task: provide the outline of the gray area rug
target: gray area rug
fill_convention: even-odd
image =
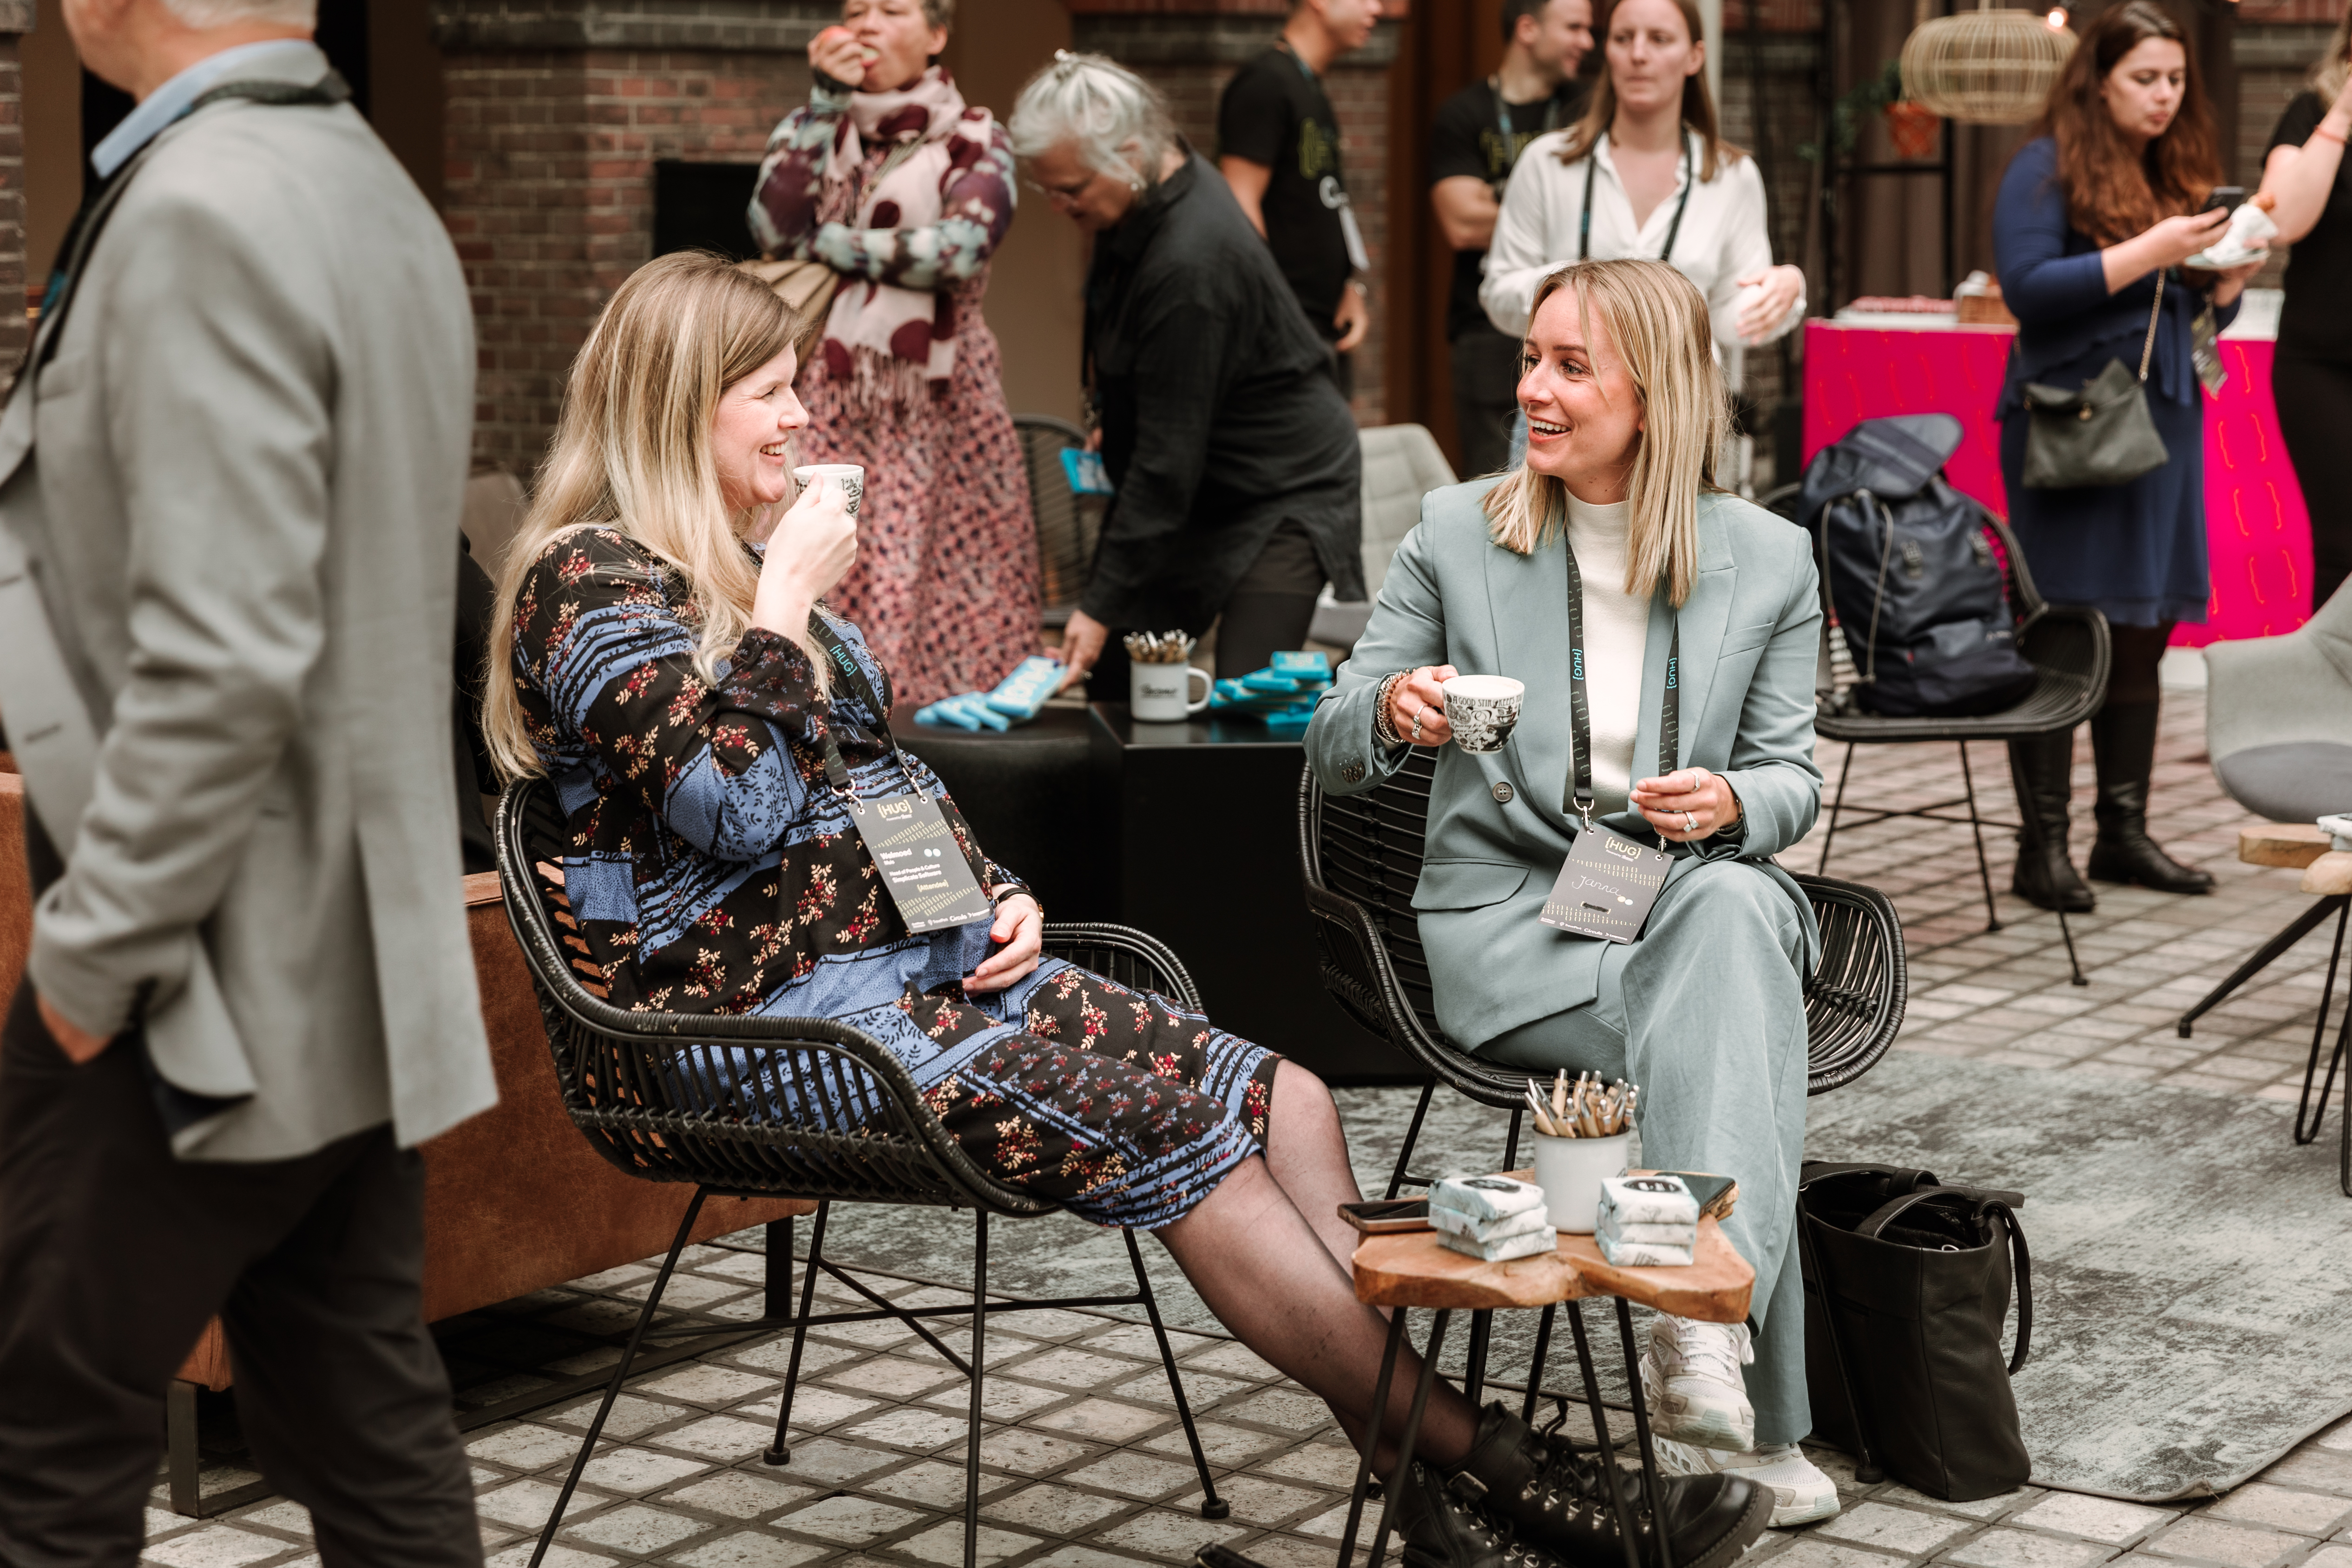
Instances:
[[[1951,1183],[2017,1188],[2029,1195],[2021,1217],[2033,1256],[2034,1353],[2014,1385],[2037,1485],[2149,1502],[2226,1491],[2352,1408],[2352,1297],[2345,1267],[2352,1207],[2335,1186],[2334,1121],[2319,1146],[2292,1145],[2293,1107],[2240,1097],[1899,1053],[1858,1082],[1811,1103],[1810,1156],[1927,1167]],[[992,1223],[990,1285],[992,1294],[1110,1294],[1133,1287],[1123,1240],[1067,1216]],[[844,1206],[826,1249],[837,1260],[937,1281],[968,1281],[973,1254],[969,1215]],[[1419,1173],[1498,1168],[1508,1117],[1441,1092],[1432,1105],[1412,1165]],[[1384,1190],[1418,1091],[1394,1088],[1338,1091],[1359,1180],[1369,1195]],[[1497,1314],[1487,1371],[1495,1393],[1523,1389],[1537,1315]],[[1155,1241],[1142,1249],[1166,1322],[1198,1331],[1221,1331]],[[1627,1390],[1610,1309],[1588,1305],[1604,1402],[1622,1404]],[[1581,1398],[1564,1322],[1546,1367],[1545,1394]],[[1457,1377],[1465,1366],[1466,1321],[1457,1317],[1443,1363]]]

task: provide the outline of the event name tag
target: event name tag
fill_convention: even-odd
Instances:
[[[910,935],[987,920],[992,912],[937,802],[925,795],[913,793],[851,801],[852,818]]]
[[[1578,835],[1539,916],[1542,924],[1570,932],[1629,945],[1637,939],[1663,887],[1673,856],[1592,824]]]

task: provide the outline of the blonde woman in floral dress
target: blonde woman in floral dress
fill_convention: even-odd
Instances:
[[[1026,476],[1003,394],[999,344],[981,316],[990,256],[1013,220],[1016,179],[1005,132],[986,109],[967,106],[945,69],[931,62],[946,44],[953,0],[845,0],[842,26],[825,29],[809,47],[815,78],[809,105],[790,114],[772,134],[748,219],[767,256],[822,261],[840,276],[820,342],[808,355],[797,390],[812,418],[801,443],[803,462],[861,464],[866,470],[857,566],[833,596],[842,612],[863,627],[914,705],[994,685],[1039,645],[1036,555]]]

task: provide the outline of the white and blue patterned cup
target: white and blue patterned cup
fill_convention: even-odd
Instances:
[[[1491,753],[1502,750],[1519,719],[1526,688],[1521,681],[1506,676],[1471,674],[1456,676],[1441,684],[1444,710],[1455,744],[1468,753]]]
[[[804,488],[824,478],[835,479],[843,491],[845,508],[853,518],[858,514],[862,496],[865,469],[858,465],[814,465],[795,467],[793,471],[793,476]]]

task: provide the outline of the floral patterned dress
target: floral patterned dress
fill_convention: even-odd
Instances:
[[[805,463],[857,463],[866,468],[857,566],[829,597],[844,616],[860,625],[914,704],[994,685],[1039,646],[1037,559],[1028,481],[1003,388],[1001,350],[982,313],[990,256],[1010,228],[1015,204],[1014,165],[1005,131],[979,109],[957,110],[982,122],[982,134],[963,139],[939,187],[937,221],[902,226],[899,206],[871,191],[909,131],[893,122],[859,141],[856,166],[825,177],[857,96],[818,89],[772,133],[749,218],[768,256],[824,261],[842,276],[836,319],[868,283],[933,294],[929,335],[952,340],[952,368],[942,381],[876,376],[832,336],[807,356],[797,387],[812,421],[798,441]]]
[[[953,1137],[991,1175],[1105,1225],[1156,1229],[1183,1216],[1245,1158],[1263,1150],[1276,1056],[1153,994],[1139,993],[1055,959],[1002,993],[966,996],[960,983],[989,950],[986,922],[918,936],[907,933],[841,800],[824,783],[822,744],[832,736],[861,796],[902,793],[908,779],[936,798],[984,888],[1019,880],[985,856],[930,769],[887,743],[887,720],[844,687],[821,696],[797,644],[754,627],[709,684],[696,672],[697,619],[678,574],[614,528],[568,531],[545,546],[518,591],[512,670],[522,711],[571,831],[564,888],[602,988],[614,1005],[639,1010],[828,1017],[866,1030],[898,1053]],[[677,1082],[688,1109],[741,1114],[740,1052],[715,1051]],[[890,680],[856,627],[839,625],[840,636],[888,709]],[[785,1103],[777,1113],[798,1121],[819,1108]]]

